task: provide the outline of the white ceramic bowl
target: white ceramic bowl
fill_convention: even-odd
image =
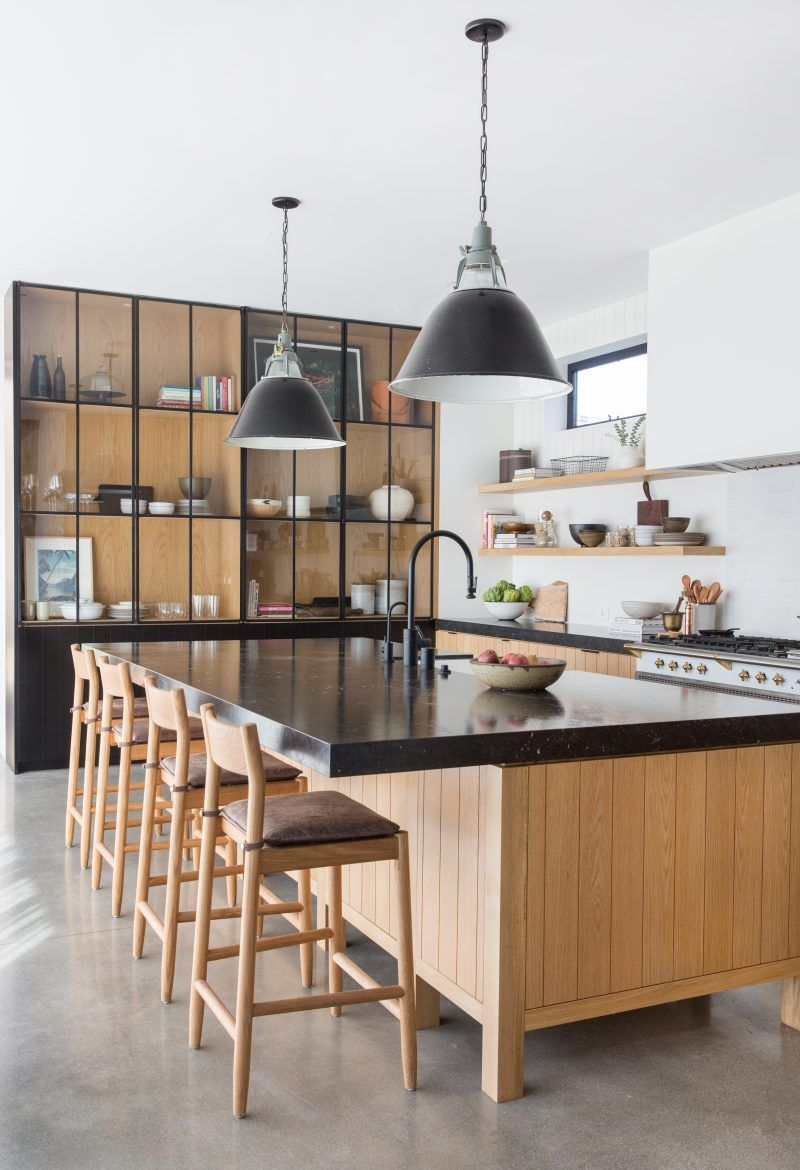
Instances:
[[[150,514],[156,516],[168,516],[173,514],[175,510],[175,503],[167,501],[151,501],[148,506]]]
[[[134,501],[130,498],[120,498],[120,509],[123,514],[130,515],[132,514]],[[143,514],[146,513],[148,504],[146,500],[142,499],[136,500],[139,514]]]
[[[80,618],[83,620],[96,620],[103,616],[104,606],[100,603],[88,601],[80,601]],[[69,621],[74,621],[78,620],[78,606],[74,603],[61,602],[60,606],[62,617]]]
[[[621,601],[623,611],[629,616],[636,619],[645,620],[656,617],[666,609],[669,608],[663,603],[657,602],[635,601]]]
[[[486,609],[492,616],[502,620],[514,620],[518,618],[529,608],[529,602],[484,602]]]

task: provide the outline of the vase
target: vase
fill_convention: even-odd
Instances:
[[[620,470],[633,468],[644,466],[645,460],[643,451],[638,447],[623,446],[618,448],[614,455],[613,462],[614,469]]]
[[[43,398],[48,399],[52,397],[52,387],[51,378],[45,355],[33,355],[29,386],[30,396],[34,398]]]
[[[390,395],[388,379],[372,383],[371,390],[371,420],[377,422],[388,422],[391,416],[392,422],[399,424],[406,424],[411,422],[412,399],[400,395]]]
[[[66,378],[61,355],[57,355],[56,366],[53,375],[53,396],[56,401],[65,401],[66,397]]]
[[[416,502],[411,492],[397,485],[388,486],[384,485],[371,493],[369,498],[370,508],[376,519],[384,521],[402,521],[411,516]]]

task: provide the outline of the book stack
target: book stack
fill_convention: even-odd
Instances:
[[[535,544],[535,533],[504,533],[500,532],[495,535],[494,547],[499,548],[516,548],[533,547]]]
[[[199,403],[195,399],[195,403],[201,410],[234,412],[239,409],[236,391],[236,379],[234,375],[223,376],[209,375],[199,375],[195,380],[195,389],[199,396]]]
[[[524,481],[529,481],[535,479],[555,478],[562,474],[561,470],[550,467],[546,468],[536,467],[530,467],[516,469],[513,476],[513,482]]]
[[[258,604],[257,611],[259,616],[282,617],[290,618],[293,614],[293,607],[291,603],[267,602]]]
[[[162,385],[158,391],[156,400],[157,407],[187,410],[190,406],[190,402],[196,408],[200,406],[200,394],[199,389],[180,386]]]
[[[495,547],[495,539],[503,523],[514,521],[524,522],[524,517],[515,513],[512,509],[494,509],[490,510],[482,510],[481,516],[482,524],[481,548],[488,549]]]
[[[646,619],[636,619],[623,614],[612,619],[608,630],[611,635],[624,637],[640,641],[642,637],[665,632],[661,617]]]

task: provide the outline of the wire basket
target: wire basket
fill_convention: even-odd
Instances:
[[[609,460],[609,456],[572,456],[566,457],[551,458],[550,463],[551,467],[557,470],[560,475],[573,475],[605,471]]]

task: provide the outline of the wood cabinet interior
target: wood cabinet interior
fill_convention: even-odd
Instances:
[[[414,497],[415,503],[412,515],[413,519],[428,522],[432,519],[432,431],[407,427],[393,427],[391,438],[391,482],[410,491]]]
[[[57,355],[61,355],[65,373],[67,398],[75,400],[77,383],[76,362],[76,293],[72,291],[28,286],[21,291],[22,308],[19,330],[21,394],[26,397],[30,392],[29,382],[34,354],[45,354],[52,379]]]
[[[191,461],[190,452],[190,422],[188,413],[165,411],[142,411],[139,417],[139,484],[153,488],[153,500],[165,502],[177,502],[181,497],[178,479],[190,474]],[[140,518],[142,523],[157,519],[150,516]]]
[[[298,522],[295,526],[295,601],[299,610],[314,606],[314,612],[302,616],[321,617],[338,616],[339,580],[339,556],[340,526],[334,523],[311,522]]]
[[[365,505],[368,505],[370,493],[388,482],[389,469],[388,462],[388,427],[350,423],[347,427],[347,495],[362,497]]]
[[[219,620],[238,619],[240,606],[240,581],[239,574],[240,552],[240,530],[238,522],[234,520],[201,519],[192,521],[191,531],[192,553],[192,576],[191,587],[192,595],[210,595],[219,597]]]
[[[139,400],[141,406],[156,406],[158,392],[163,385],[178,387],[189,387],[191,383],[190,360],[190,308],[188,304],[143,300],[139,304]]]
[[[223,516],[234,517],[239,515],[241,485],[240,481],[241,453],[238,447],[228,445],[223,441],[231,429],[231,419],[227,414],[195,413],[192,418],[192,477],[209,477],[212,481],[207,500],[212,512]]]
[[[78,408],[79,443],[78,475],[80,492],[96,494],[100,484],[131,484],[133,480],[132,473],[132,410],[128,408],[112,408],[100,405],[88,405],[81,403]]]
[[[236,380],[236,410],[240,401],[241,389],[241,316],[239,310],[200,305],[194,305],[192,311],[192,381],[202,376],[234,376]]]
[[[35,476],[38,482],[32,510],[45,508],[44,493],[51,476],[60,474],[65,492],[76,492],[76,407],[72,404],[43,401],[39,402],[24,401],[20,405],[20,448],[19,467],[21,488],[22,478],[29,474]]]
[[[390,565],[392,578],[405,578],[410,554],[417,541],[430,530],[428,524],[391,524],[391,558]],[[414,609],[417,617],[431,616],[431,581],[433,558],[433,542],[428,542],[419,553],[416,561]]]
[[[139,520],[139,591],[140,601],[154,607],[160,602],[177,602],[183,604],[188,612],[190,602],[189,573],[189,519],[180,517],[149,517]],[[147,615],[148,620],[158,620],[159,616],[154,608]]]
[[[293,590],[293,525],[285,520],[249,520],[247,528],[248,536],[256,546],[247,553],[247,581],[257,581],[259,604],[291,606]],[[265,614],[274,621],[292,614]]]
[[[119,295],[80,292],[78,298],[79,326],[79,376],[81,381],[104,369],[118,382],[122,397],[112,397],[113,404],[130,404],[133,399],[133,315],[131,298]]]
[[[366,583],[373,584],[380,579],[386,579],[388,575],[388,530],[386,525],[377,522],[373,524],[367,523],[352,523],[347,525],[346,530],[347,545],[345,558],[346,570],[346,591],[350,596],[353,583]]]

